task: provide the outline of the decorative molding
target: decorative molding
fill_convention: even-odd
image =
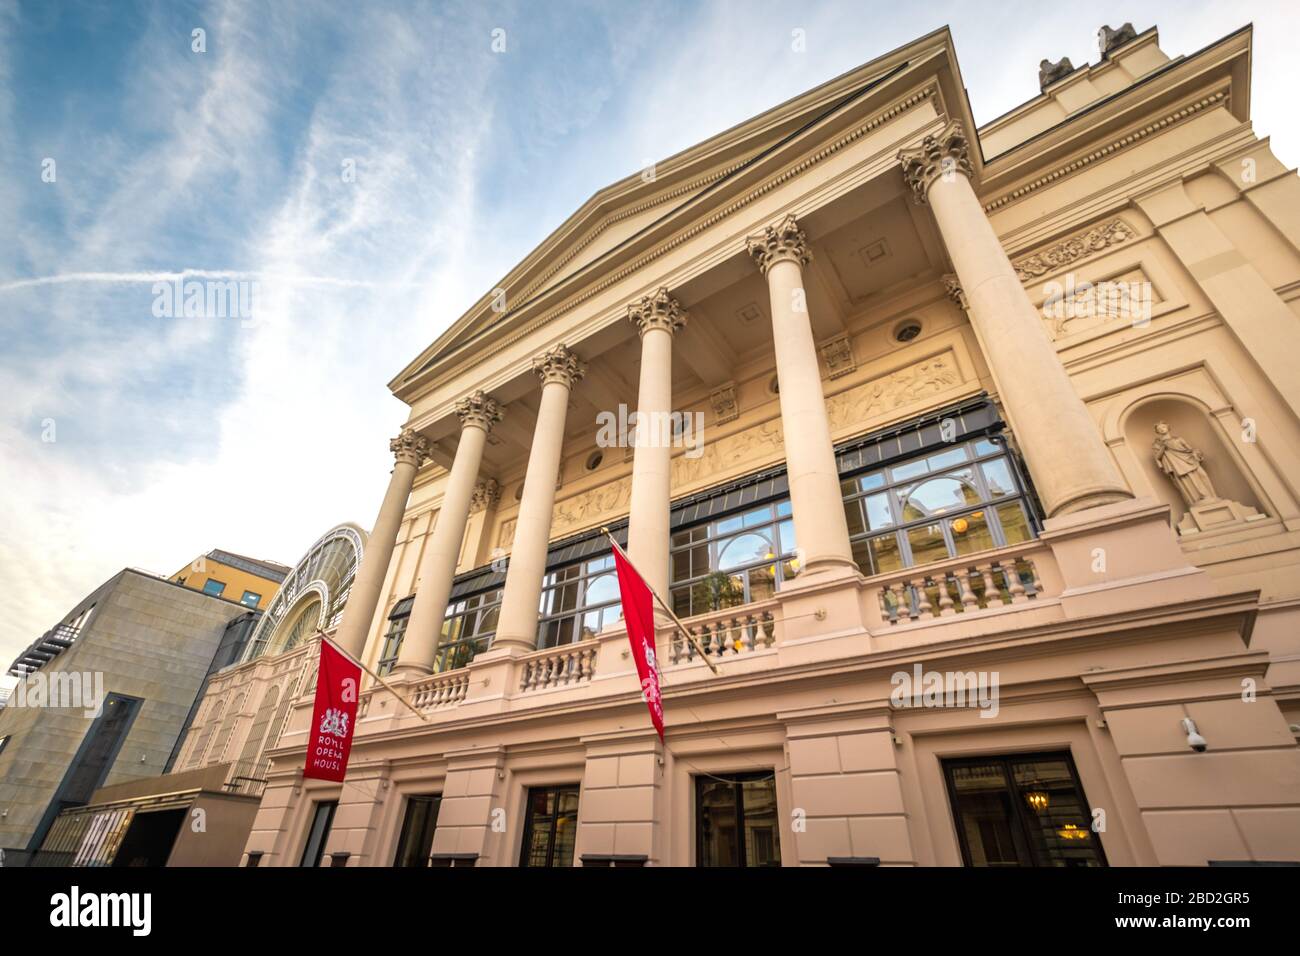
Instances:
[[[1102,225],[1094,227],[1058,242],[1042,251],[1023,258],[1013,263],[1013,267],[1023,283],[1078,261],[1092,254],[1135,238],[1138,234],[1125,220],[1117,217]]]
[[[746,237],[746,249],[755,262],[764,277],[773,264],[783,261],[792,261],[803,267],[808,265],[812,258],[805,235],[793,214],[787,214],[777,225],[765,227],[762,233]]]
[[[489,433],[494,425],[502,420],[504,416],[499,404],[482,390],[477,390],[465,398],[457,402],[454,408],[463,428],[472,426],[480,428]]]
[[[710,396],[710,402],[714,419],[714,424],[723,424],[736,419],[739,415],[739,409],[735,381],[729,381],[712,390]]]
[[[856,370],[856,362],[853,353],[851,340],[847,333],[843,333],[826,341],[819,347],[826,365],[829,378],[834,379]]]
[[[952,349],[948,350],[882,377],[868,381],[831,397],[827,401],[827,415],[832,430],[859,423],[888,411],[943,392],[961,384],[964,380]]]
[[[627,306],[627,319],[637,328],[639,336],[644,336],[650,329],[661,329],[672,334],[684,326],[686,322],[686,315],[677,301],[665,287],[661,287],[652,295],[647,295]]]
[[[1222,102],[1227,96],[1227,91],[1219,91],[1194,102],[1164,117],[1085,155],[998,198],[987,203],[984,207],[986,212],[991,212],[1100,159],[1107,157],[1140,141],[1151,135]]]
[[[555,383],[563,385],[566,389],[570,389],[585,376],[586,366],[575,353],[563,344],[559,344],[533,360],[533,369],[541,379],[543,386]]]
[[[410,428],[403,428],[398,436],[390,440],[389,446],[398,464],[410,464],[418,468],[430,457],[430,444],[425,438]]]
[[[939,133],[926,136],[919,147],[900,150],[898,156],[907,185],[912,189],[914,201],[920,204],[926,204],[928,190],[940,176],[950,176],[961,173],[969,179],[973,173],[969,155],[969,143],[960,123],[954,120],[949,122]]]
[[[969,311],[969,305],[956,273],[950,273],[942,276],[941,281],[943,285],[946,297],[955,303],[963,311]]]
[[[469,512],[473,514],[495,506],[500,500],[502,490],[499,482],[493,478],[488,478],[477,481],[471,496]]]
[[[711,485],[745,471],[762,467],[770,462],[783,445],[783,435],[779,419],[773,419],[717,440],[706,442],[700,455],[694,459],[682,454],[673,456],[671,467],[671,483],[675,494],[693,485]]]

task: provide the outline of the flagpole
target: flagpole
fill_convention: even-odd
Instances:
[[[715,675],[720,673],[717,667],[705,651],[697,636],[691,633],[648,581],[644,581],[643,576],[643,582],[660,607],[701,656],[704,661]],[[606,535],[612,545],[634,569],[635,567],[627,553],[616,541],[606,526],[602,526],[600,530]]]
[[[318,629],[318,635],[339,653],[359,667],[396,697],[399,701],[424,722],[428,722],[429,718],[418,710],[401,695],[398,690],[356,658],[343,649],[325,634],[324,630]]]

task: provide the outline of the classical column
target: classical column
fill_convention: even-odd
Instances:
[[[389,485],[367,541],[360,565],[355,575],[347,603],[334,638],[337,644],[354,657],[360,658],[364,651],[369,629],[375,615],[383,585],[416,472],[429,454],[428,441],[409,428],[404,428],[399,436],[390,441],[390,449],[396,458]]]
[[[801,556],[801,578],[832,572],[857,571],[852,556],[816,348],[802,280],[802,268],[812,260],[807,241],[794,216],[789,214],[782,222],[747,240],[747,249],[768,281],[785,453],[796,539]]]
[[[456,404],[455,410],[462,424],[462,431],[434,528],[421,559],[419,570],[419,583],[395,671],[400,676],[418,676],[432,671],[437,644],[443,621],[488,433],[503,416],[496,401],[481,391],[477,391]]]
[[[898,158],[917,202],[930,204],[967,301],[970,317],[983,342],[989,364],[1049,518],[1132,497],[1102,441],[1101,435],[1061,364],[1037,311],[1033,307],[972,187],[968,143],[959,124],[951,121],[940,133],[925,138],[919,148],[902,150]]]
[[[536,647],[539,608],[564,436],[567,408],[571,388],[585,374],[585,365],[562,343],[534,360],[534,369],[543,381],[540,402],[508,565],[503,597],[493,649],[514,647],[528,651]]]
[[[674,333],[685,324],[686,317],[679,304],[664,288],[628,306],[628,318],[637,328],[641,342],[641,356],[628,537],[628,554],[649,584],[665,601],[669,599],[669,574],[672,426],[672,345]]]

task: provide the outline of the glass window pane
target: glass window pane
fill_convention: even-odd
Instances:
[[[981,467],[991,496],[996,498],[1017,493],[1009,465],[1006,459],[999,458],[982,463]]]
[[[866,531],[866,523],[863,517],[862,506],[858,500],[852,500],[843,502],[850,537]]]
[[[719,535],[728,534],[742,529],[742,520],[741,516],[737,515],[716,522],[715,533]]]
[[[771,507],[766,506],[747,512],[743,517],[743,526],[746,528],[753,528],[768,523],[772,520]]]
[[[698,864],[705,867],[732,867],[740,865],[740,849],[737,837],[737,810],[734,786],[728,782],[699,777],[697,781],[697,796],[699,840]]]
[[[584,613],[581,620],[579,639],[584,640],[595,636],[601,631],[601,610],[596,610]]]
[[[1017,867],[1028,863],[1028,847],[1017,821],[1016,812],[1002,766],[998,761],[952,767],[950,771],[953,791],[954,814],[969,854],[969,864],[978,867]]]
[[[1095,848],[1095,837],[1091,830],[1091,816],[1074,781],[1070,766],[1064,759],[1017,759],[1009,762],[1012,778],[1029,824],[1029,841],[1036,865],[1044,866],[1100,866],[1101,862]]]
[[[963,555],[994,548],[993,536],[985,512],[977,511],[972,513],[951,519],[949,524],[956,554]]]
[[[672,580],[677,581],[685,580],[691,577],[690,565],[691,565],[689,550],[674,552],[672,556]]]
[[[1032,536],[1021,502],[1008,502],[997,506],[996,510],[1006,544],[1010,545],[1019,543],[1029,540]]]
[[[739,535],[729,541],[720,544],[719,555],[719,569],[724,571],[743,566],[773,555],[770,543],[765,536],[751,532]]]
[[[922,475],[927,472],[927,465],[924,459],[918,461],[908,462],[891,468],[890,472],[894,481],[902,481]]]
[[[680,617],[687,617],[692,616],[691,603],[690,601],[691,587],[687,586],[672,589],[671,593],[674,613]]]
[[[974,444],[974,450],[977,455],[991,454],[1001,450],[1000,446],[987,438],[979,438]]]
[[[776,571],[775,564],[771,565],[763,565],[748,571],[748,580],[750,593],[749,598],[751,602],[765,600],[775,595],[776,586]]]
[[[598,577],[589,580],[587,585],[586,606],[605,604],[619,599],[619,588],[616,576],[612,574],[604,574]]]
[[[870,539],[869,544],[871,552],[874,573],[881,574],[901,569],[904,565],[901,554],[897,535],[890,534]]]
[[[792,520],[788,520],[780,523],[778,527],[781,551],[784,556],[793,553],[796,549],[796,544],[794,524]]]
[[[960,445],[931,456],[927,460],[928,469],[932,472],[937,472],[967,460],[968,454],[965,445]]]
[[[857,480],[860,487],[863,491],[868,491],[880,488],[884,486],[886,482],[885,472],[883,470],[860,476]]]
[[[866,512],[868,527],[872,530],[877,530],[894,525],[887,494],[883,493],[869,496],[863,499],[863,506]]]
[[[779,502],[776,504],[775,509],[777,517],[788,517],[792,515],[792,507],[791,503],[788,499]]]
[[[980,502],[979,496],[974,487],[965,480],[970,474],[968,469],[949,476],[932,479],[915,486],[907,496],[903,511],[904,521],[920,520]]]
[[[942,532],[942,526],[936,523],[916,527],[907,532],[909,545],[912,552],[913,564],[918,566],[946,559],[950,556]]]
[[[761,866],[776,866],[780,864],[780,856],[775,779],[774,775],[754,780],[745,781],[742,785],[742,794],[744,817],[745,865],[750,867]]]
[[[709,554],[709,548],[707,544],[697,544],[691,549],[690,576],[697,577],[706,574],[711,570]]]
[[[866,576],[870,576],[876,573],[873,569],[871,562],[871,549],[870,542],[864,538],[851,542],[853,557],[861,573]]]

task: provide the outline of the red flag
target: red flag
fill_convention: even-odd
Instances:
[[[655,640],[655,630],[652,591],[619,548],[613,548],[625,623],[642,690],[642,695],[648,706],[652,721],[659,736],[663,741],[663,715]]]
[[[315,699],[304,772],[304,777],[341,782],[345,777],[356,720],[361,672],[361,668],[326,639],[322,637]]]

